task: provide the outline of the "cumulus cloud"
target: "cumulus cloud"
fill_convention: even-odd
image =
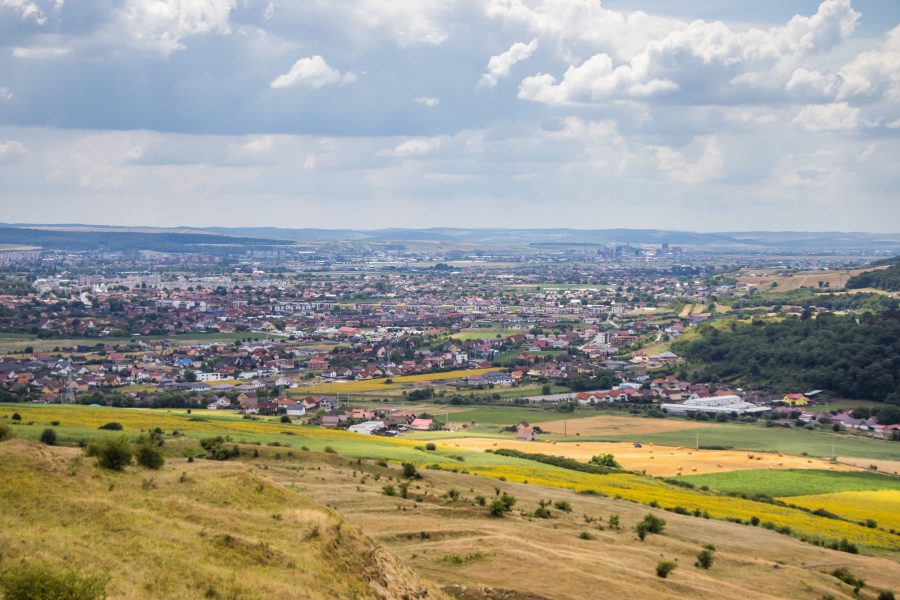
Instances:
[[[292,66],[288,72],[277,77],[270,83],[270,87],[274,89],[291,87],[301,85],[315,89],[328,85],[339,84],[344,85],[355,81],[359,78],[355,73],[349,72],[343,73],[329,66],[323,57],[319,55],[297,60]]]
[[[9,8],[19,13],[21,17],[26,20],[30,20],[40,25],[46,24],[47,19],[45,13],[37,3],[31,0],[0,0],[0,7],[4,7]]]
[[[13,97],[13,93],[6,87],[0,85],[0,99],[5,100],[11,100]]]
[[[506,51],[498,55],[492,56],[489,60],[486,73],[482,75],[478,83],[478,87],[483,88],[492,88],[496,86],[499,79],[504,78],[508,75],[513,65],[527,59],[535,52],[538,47],[538,40],[535,39],[528,43],[516,42]]]
[[[438,138],[414,138],[405,141],[396,146],[391,153],[396,157],[405,158],[425,155],[433,152],[442,146],[442,141]]]
[[[10,140],[5,142],[0,142],[0,164],[12,164],[20,161],[29,156],[29,152],[23,143],[15,140]]]
[[[695,21],[687,24],[673,20],[658,24],[659,36],[649,38],[639,51],[628,53],[629,44],[618,42],[619,35],[626,36],[634,29],[634,17],[605,10],[599,18],[612,31],[606,39],[599,39],[590,31],[583,32],[580,42],[606,47],[577,65],[571,65],[560,79],[548,74],[538,74],[523,79],[519,93],[520,98],[548,104],[564,104],[622,99],[650,98],[677,92],[692,99],[702,99],[704,103],[729,103],[747,100],[748,92],[776,94],[780,78],[790,78],[790,92],[805,96],[826,93],[828,85],[837,86],[835,78],[800,70],[799,63],[808,55],[826,52],[839,44],[852,33],[859,15],[851,6],[850,0],[824,0],[814,16],[794,16],[786,26],[738,31],[720,22]],[[550,15],[530,11],[532,28],[563,35],[552,26],[555,22]],[[575,0],[559,0],[565,4]]]
[[[705,142],[702,154],[697,161],[692,163],[687,160],[683,154],[667,146],[657,147],[655,151],[659,169],[663,172],[673,181],[693,185],[698,184],[721,177],[723,173],[724,160],[715,136],[709,136]]]
[[[792,125],[805,130],[814,132],[821,131],[850,131],[858,129],[861,125],[860,114],[860,109],[851,106],[845,102],[822,105],[813,105],[803,108],[800,112],[792,121]]]
[[[119,18],[125,29],[136,42],[147,45],[166,54],[184,48],[184,38],[197,35],[213,34],[226,35],[231,34],[230,15],[236,4],[236,0],[127,0],[120,10]]]
[[[433,97],[416,97],[413,101],[417,103],[425,106],[431,108],[436,107],[440,102],[439,98]]]

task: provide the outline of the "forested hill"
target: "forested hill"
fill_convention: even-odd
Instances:
[[[709,325],[700,327],[701,339],[674,343],[673,350],[696,365],[703,378],[782,393],[826,389],[844,397],[885,401],[900,405],[900,311],[884,311],[857,316],[822,315],[815,319],[789,318],[779,322],[744,324],[734,323],[731,330],[721,331]]]
[[[900,291],[900,258],[896,258],[891,261],[892,265],[885,269],[880,269],[864,272],[849,279],[845,286],[850,289],[872,288],[890,291]]]
[[[195,252],[201,250],[208,253],[215,253],[227,248],[254,246],[255,247],[291,244],[282,240],[235,237],[202,233],[158,233],[107,231],[73,231],[34,229],[3,227],[0,231],[0,244],[16,246],[34,246],[49,250],[80,251],[126,251],[147,250],[163,252]]]

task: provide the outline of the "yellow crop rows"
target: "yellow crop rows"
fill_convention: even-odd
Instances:
[[[869,519],[874,520],[879,527],[890,529],[900,530],[900,490],[879,490],[877,491],[848,491],[823,494],[781,498],[785,502],[814,510],[820,508],[845,518],[860,522],[864,522]]]
[[[391,383],[386,383],[386,379],[379,379],[319,384],[289,390],[289,394],[293,396],[304,396],[322,394],[355,393],[395,389],[406,383],[437,381],[456,379],[468,376],[478,375],[497,370],[492,368],[484,369],[458,370],[438,373],[393,377]]]

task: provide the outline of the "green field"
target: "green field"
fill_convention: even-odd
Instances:
[[[812,495],[848,491],[893,490],[900,490],[900,478],[872,473],[860,472],[846,472],[815,470],[748,470],[677,477],[675,479],[719,491],[752,495],[759,494],[777,497]]]
[[[479,328],[463,330],[450,336],[454,339],[463,341],[496,338],[499,336],[504,337],[518,333],[523,332],[523,330],[516,330],[496,328]]]
[[[27,347],[32,347],[36,351],[51,351],[55,348],[71,347],[75,345],[94,346],[98,344],[103,344],[108,347],[118,344],[126,344],[138,340],[146,342],[170,340],[182,345],[197,343],[206,343],[218,341],[229,342],[247,339],[283,339],[283,336],[277,336],[264,333],[248,332],[236,332],[234,333],[200,333],[178,334],[159,336],[116,337],[41,339],[28,334],[6,333],[0,335],[0,353],[12,353],[21,352]]]
[[[720,426],[651,434],[606,436],[582,438],[582,441],[640,441],[673,446],[695,447],[699,433],[699,445],[762,451],[777,451],[789,454],[830,458],[833,452],[838,457],[853,457],[892,460],[900,460],[900,443],[858,435],[838,434],[800,429],[789,429],[781,427],[767,428],[757,424],[733,424]]]

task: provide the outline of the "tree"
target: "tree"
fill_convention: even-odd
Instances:
[[[41,442],[47,445],[56,445],[57,441],[57,435],[54,429],[50,428],[45,428],[41,434],[40,439]]]
[[[136,459],[138,464],[143,467],[154,470],[158,470],[165,464],[165,460],[159,447],[148,441],[138,445],[136,453]]]
[[[694,564],[699,568],[708,569],[713,565],[715,547],[708,544],[704,548],[697,556],[697,562]]]
[[[96,456],[98,466],[106,469],[120,471],[130,464],[133,458],[133,451],[130,443],[125,435],[119,437],[91,443],[87,449],[88,456]]]

